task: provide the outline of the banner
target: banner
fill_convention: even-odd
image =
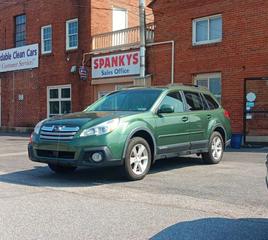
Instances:
[[[134,51],[136,52],[127,52],[119,54],[109,55],[97,57],[93,57],[92,60],[92,78],[107,78],[123,76],[135,75],[139,75],[140,73],[140,55],[139,51]]]
[[[34,45],[30,45],[11,49],[4,50],[0,51],[0,72],[5,72],[22,70],[29,69],[37,68],[39,65],[39,51],[38,44],[32,44]]]

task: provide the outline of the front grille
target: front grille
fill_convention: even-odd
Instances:
[[[37,150],[37,153],[38,157],[55,158],[62,159],[66,159],[73,160],[75,157],[75,152],[56,151],[44,150]]]
[[[44,126],[41,128],[40,137],[41,139],[48,140],[61,140],[65,141],[72,140],[75,134],[79,131],[79,127],[74,127],[62,126],[55,125],[51,126]]]

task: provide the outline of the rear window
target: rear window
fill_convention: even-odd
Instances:
[[[184,94],[186,99],[187,105],[188,110],[193,111],[197,111],[204,110],[203,103],[202,99],[199,93],[195,92],[191,92],[185,91]]]
[[[219,105],[210,95],[204,94],[204,96],[206,100],[210,110],[217,109],[219,108]]]

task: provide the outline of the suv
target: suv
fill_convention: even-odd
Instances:
[[[59,116],[44,120],[37,124],[31,137],[31,141],[28,146],[29,158],[33,161],[45,163],[56,173],[65,173],[74,171],[79,166],[99,167],[114,166],[121,166],[127,178],[131,180],[139,180],[144,178],[153,163],[158,159],[194,154],[201,155],[205,164],[216,164],[221,161],[225,147],[230,142],[231,132],[229,113],[223,109],[210,92],[200,87],[179,85],[165,88],[132,88],[114,92],[105,96],[90,106],[82,112]]]

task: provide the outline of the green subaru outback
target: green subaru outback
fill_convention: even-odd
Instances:
[[[28,147],[29,157],[32,161],[47,163],[52,170],[58,173],[65,173],[73,171],[80,166],[96,167],[121,166],[127,178],[131,180],[139,180],[145,177],[153,163],[158,159],[168,158],[183,155],[196,154],[202,156],[204,163],[209,164],[216,164],[221,161],[225,147],[230,142],[231,132],[229,113],[223,109],[210,92],[202,88],[191,86],[179,85],[165,88],[132,88],[114,92],[100,99],[82,112],[53,117],[37,124]]]

